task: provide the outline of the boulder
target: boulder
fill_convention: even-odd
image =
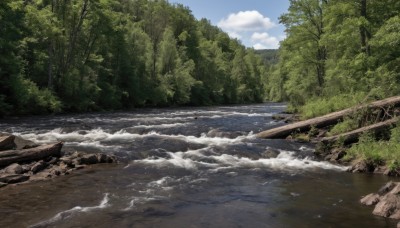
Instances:
[[[370,194],[363,198],[360,202],[365,205],[376,205],[372,213],[375,215],[395,219],[400,219],[400,182],[389,182],[379,189],[378,194]]]
[[[0,188],[7,186],[9,184],[2,182],[0,182]]]
[[[343,158],[346,154],[347,153],[343,150],[337,149],[339,150],[333,150],[331,154],[332,154],[330,158],[331,161],[338,161]]]
[[[376,168],[362,160],[358,160],[350,167],[348,171],[355,173],[359,173],[370,172],[374,170]]]
[[[101,153],[97,154],[96,154],[98,161],[98,163],[113,163],[117,160],[116,159],[114,155],[109,155]]]
[[[37,173],[41,171],[47,167],[47,164],[43,161],[38,161],[40,162],[36,162],[31,168],[31,170],[33,173]]]
[[[390,193],[396,195],[400,195],[399,192],[400,194],[400,184],[395,184],[395,185],[390,191]]]
[[[97,154],[85,154],[87,155],[83,155],[81,159],[81,164],[84,164],[88,165],[92,164],[96,164],[98,163],[98,159],[96,155]]]
[[[395,195],[389,193],[380,199],[380,201],[375,207],[373,214],[376,215],[384,217],[391,217],[399,208],[400,210],[400,199]]]
[[[383,174],[389,176],[396,176],[396,177],[400,176],[400,171],[398,169],[392,170],[388,168]]]
[[[4,136],[0,136],[0,151],[4,150],[8,150],[14,148],[15,146],[14,142],[15,136],[11,135],[2,135]]]
[[[379,174],[384,174],[386,173],[388,169],[387,166],[377,166],[376,168],[375,166],[374,173]]]
[[[17,150],[28,149],[33,148],[39,146],[39,145],[29,140],[24,139],[20,137],[16,136],[14,140],[15,148]]]
[[[23,173],[23,169],[22,166],[16,163],[12,164],[6,167],[4,171],[6,172],[4,173],[13,174],[21,174]]]
[[[378,203],[380,199],[378,198],[381,197],[377,194],[372,193],[362,198],[360,201],[363,205],[369,206],[374,205]]]
[[[378,190],[378,194],[381,195],[383,195],[391,191],[396,185],[394,182],[391,181],[387,183],[382,187]]]
[[[101,163],[107,163],[108,161],[108,156],[106,154],[100,153],[96,155],[97,157],[98,162]]]
[[[69,157],[61,157],[60,159],[61,163],[64,163],[71,167],[75,166],[74,165],[74,159],[72,157],[68,156]]]

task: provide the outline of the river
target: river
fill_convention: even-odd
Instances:
[[[255,137],[255,133],[285,124],[272,120],[272,115],[285,110],[285,105],[276,103],[252,105],[191,108],[141,109],[131,112],[119,112],[20,118],[0,120],[0,131],[10,132],[38,143],[65,141],[64,150],[113,153],[121,160],[120,164],[98,165],[47,181],[30,183],[0,189],[0,227],[395,227],[396,222],[371,215],[373,208],[363,206],[358,202],[361,196],[377,191],[389,178],[378,175],[352,174],[345,172],[346,167],[328,163],[313,157],[313,145],[289,142],[285,140],[262,140]]]

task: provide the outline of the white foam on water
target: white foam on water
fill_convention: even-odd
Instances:
[[[94,142],[69,142],[65,143],[65,145],[81,147],[89,148],[93,148],[103,150],[118,149],[123,147],[116,145],[102,145],[101,142],[97,141]]]
[[[148,182],[148,186],[153,187],[158,187],[162,186],[167,183],[167,182],[172,180],[172,178],[168,176],[167,176],[165,177],[164,177],[158,180],[150,182],[149,184]]]
[[[81,212],[90,212],[95,210],[102,209],[106,208],[110,206],[109,201],[109,196],[108,198],[109,193],[106,193],[103,198],[99,205],[90,207],[85,207],[77,206],[71,209],[64,211],[60,212],[50,219],[47,220],[31,226],[29,227],[33,228],[42,227],[46,227],[56,222],[64,220],[69,218],[75,214]]]
[[[134,161],[136,163],[143,163],[160,167],[171,166],[193,170],[203,167],[214,169],[214,171],[236,168],[261,169],[265,168],[282,171],[295,169],[300,170],[325,169],[341,171],[345,171],[347,167],[340,166],[321,161],[315,161],[307,157],[305,158],[299,158],[295,156],[295,152],[281,150],[279,155],[276,158],[266,159],[261,158],[257,160],[253,160],[249,158],[226,154],[206,156],[202,152],[204,149],[194,150],[186,152],[177,152],[175,153],[169,152],[170,158],[150,158]],[[207,158],[213,160],[215,163],[210,163],[196,160],[199,158]]]
[[[149,197],[145,196],[147,197],[135,197],[132,199],[130,201],[127,207],[121,210],[124,211],[129,211],[135,208],[136,206],[144,204],[148,202],[155,201],[155,200],[159,200],[161,198],[165,198],[163,197]]]
[[[197,167],[201,165],[205,165],[207,164],[201,162],[195,161],[189,158],[184,158],[181,153],[174,153],[170,152],[167,154],[169,154],[171,158],[158,158],[154,159],[148,158],[146,159],[133,161],[136,163],[141,163],[158,166],[158,167],[173,166],[188,169],[197,169]]]
[[[219,163],[229,167],[250,168],[270,168],[275,170],[296,169],[303,170],[319,168],[322,169],[328,169],[332,170],[345,171],[347,167],[340,166],[328,163],[329,162],[314,161],[307,157],[305,158],[298,158],[295,156],[295,152],[285,151],[281,150],[279,155],[275,158],[269,159],[262,159],[254,160],[244,157],[239,157],[231,155],[225,154],[218,156],[209,156],[219,162]]]
[[[203,133],[200,137],[180,135],[171,135],[161,134],[154,131],[144,134],[129,133],[124,129],[113,133],[109,133],[100,128],[95,129],[88,131],[82,131],[64,132],[59,128],[49,131],[50,132],[35,134],[15,134],[23,138],[40,144],[47,143],[53,143],[58,141],[62,141],[67,143],[74,143],[78,146],[80,142],[84,146],[86,145],[104,147],[102,144],[96,144],[96,142],[128,141],[130,141],[147,137],[158,137],[182,140],[191,143],[214,145],[236,144],[248,139],[252,139],[256,136],[251,132],[247,135],[237,137],[233,139],[229,138],[215,137],[208,137]]]
[[[186,126],[190,124],[188,123],[175,123],[171,124],[164,124],[148,125],[139,125],[131,127],[131,129],[152,129],[156,128],[157,129],[161,129],[172,128]]]

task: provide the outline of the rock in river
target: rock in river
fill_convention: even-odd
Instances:
[[[373,212],[374,215],[381,216],[394,219],[400,219],[400,182],[389,182],[379,190],[378,194],[370,194],[362,198],[360,202],[365,205],[375,205]]]

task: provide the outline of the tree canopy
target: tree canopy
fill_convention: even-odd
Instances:
[[[238,40],[230,39],[228,35],[205,19],[197,21],[188,8],[180,4],[171,4],[164,0],[30,0],[1,0],[0,8],[0,115],[9,114],[42,113],[65,111],[87,111],[125,109],[142,106],[191,105],[202,105],[259,102],[264,98],[264,83],[267,73],[267,69],[261,58],[251,49],[245,48]]]
[[[327,100],[334,98],[335,102],[352,104],[351,100],[376,99],[400,94],[400,1],[394,0],[291,0],[289,11],[281,16],[280,20],[286,27],[287,38],[282,42],[279,52],[279,62],[274,66],[268,78],[267,89],[267,97],[272,100],[289,100],[294,109],[314,101],[319,101],[320,105],[327,105]]]

